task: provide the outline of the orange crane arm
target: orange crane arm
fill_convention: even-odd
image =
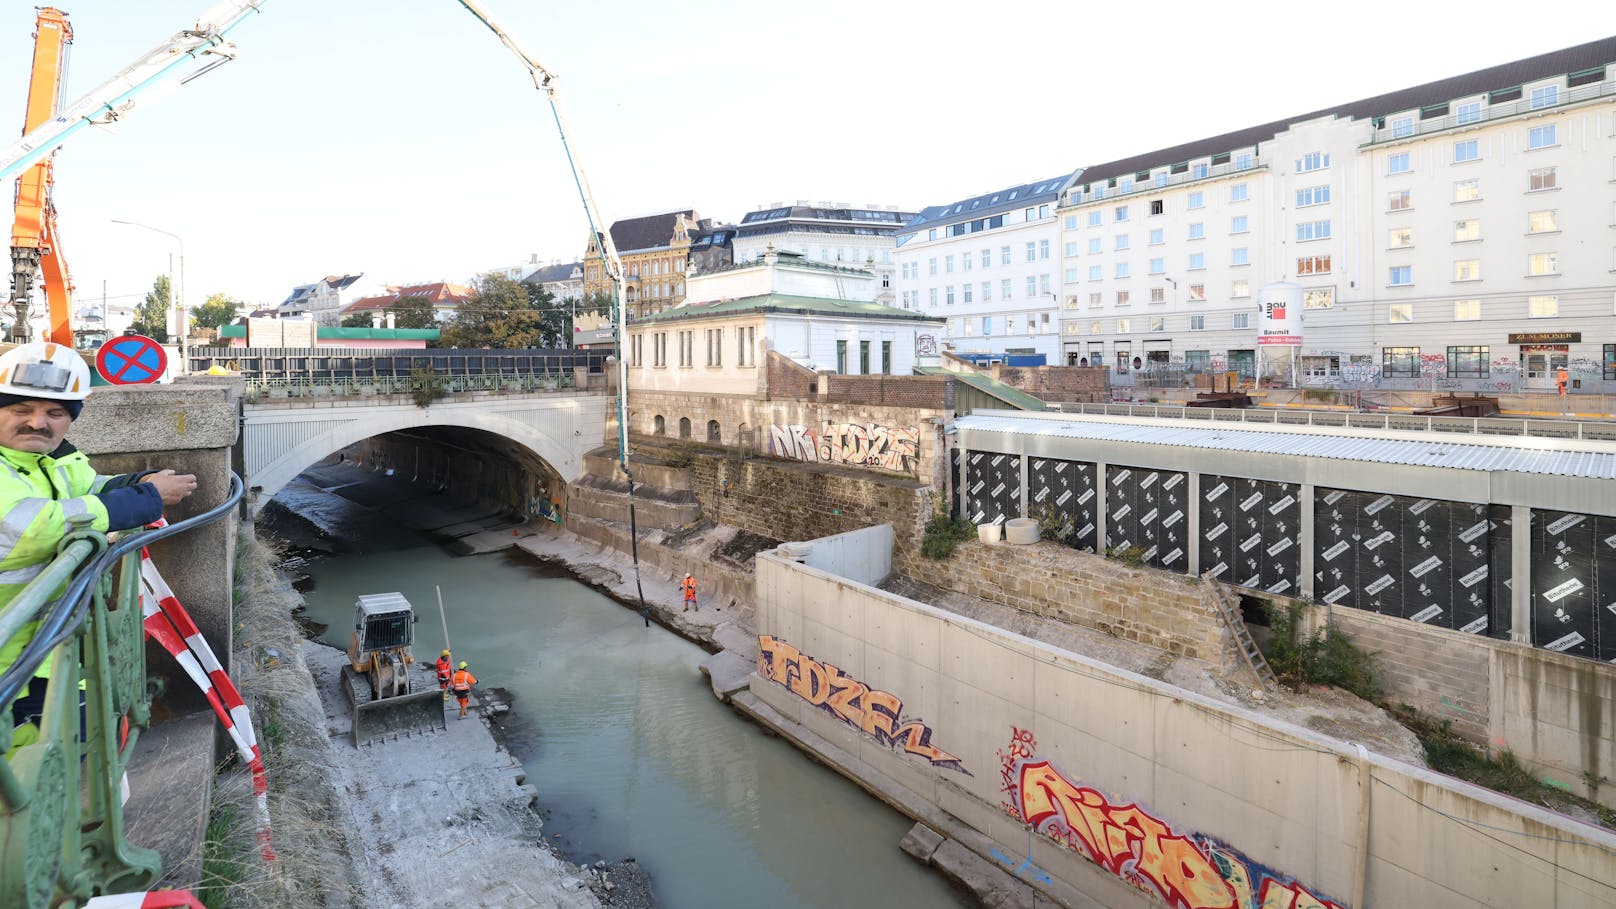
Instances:
[[[52,156],[40,160],[19,176],[15,199],[15,215],[12,236],[12,306],[21,329],[25,324],[32,288],[36,280],[42,282],[49,310],[49,340],[72,348],[74,341],[71,326],[72,281],[57,239],[56,215],[52,199]],[[68,49],[74,35],[65,13],[52,7],[42,7],[36,19],[35,47],[23,133],[28,133],[55,117],[61,105]]]

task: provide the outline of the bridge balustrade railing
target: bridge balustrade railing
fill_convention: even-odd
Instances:
[[[1521,436],[1548,438],[1596,440],[1616,440],[1616,422],[1544,419],[1523,419],[1500,417],[1448,417],[1389,412],[1361,412],[1261,409],[1211,409],[1159,404],[1110,404],[1056,403],[1049,409],[1069,413],[1263,424],[1345,427],[1482,435]]]
[[[368,397],[394,395],[412,395],[430,386],[443,393],[484,392],[527,393],[570,390],[576,387],[576,375],[570,371],[546,373],[433,374],[429,376],[326,376],[270,377],[246,376],[248,401],[274,399],[336,397]]]
[[[122,533],[115,542],[78,520],[63,541],[56,557],[0,610],[0,646],[23,636],[35,621],[38,625],[14,662],[0,674],[0,705],[10,705],[49,659],[49,676],[37,738],[25,744],[12,732],[9,709],[0,730],[0,906],[74,908],[95,895],[148,891],[160,877],[161,859],[155,851],[134,846],[126,839],[120,785],[142,730],[150,726],[152,698],[146,676],[143,619],[140,598],[141,547],[223,520],[238,504],[244,487],[233,474],[229,496],[210,511],[160,529]],[[119,725],[127,719],[127,733],[120,738]]]

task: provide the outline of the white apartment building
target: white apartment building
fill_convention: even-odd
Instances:
[[[1554,388],[1554,371],[1565,365],[1578,392],[1616,390],[1616,69],[1616,37],[1086,169],[1062,199],[1062,350],[1066,362],[1110,364],[1124,382],[1142,367],[1151,380],[1175,381],[1183,371],[1257,370],[1255,292],[1268,282],[1295,281],[1304,292],[1299,382],[1320,387],[1507,391]]]
[[[739,263],[760,259],[771,249],[799,254],[806,258],[827,264],[868,270],[875,275],[878,290],[874,299],[883,305],[896,305],[896,294],[893,288],[893,253],[897,231],[916,214],[893,206],[868,205],[860,208],[843,203],[797,201],[793,206],[775,203],[744,215],[732,241],[733,261]]]
[[[958,352],[1043,354],[1052,365],[1060,361],[1061,224],[1055,209],[1077,177],[1075,173],[1010,187],[943,205],[928,207],[901,228],[894,257],[898,274],[896,287],[899,307],[946,319],[945,343]]]

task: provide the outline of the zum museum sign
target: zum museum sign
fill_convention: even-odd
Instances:
[[[1534,333],[1512,333],[1508,335],[1508,343],[1514,345],[1559,344],[1574,343],[1581,343],[1581,332],[1536,332]]]

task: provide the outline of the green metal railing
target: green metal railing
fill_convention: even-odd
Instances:
[[[244,485],[232,474],[230,494],[224,502],[205,513],[157,530],[123,532],[115,543],[78,520],[44,570],[0,610],[0,644],[11,640],[31,621],[41,625],[0,680],[0,858],[0,906],[33,909],[68,909],[97,895],[148,890],[160,876],[158,853],[131,845],[125,835],[120,786],[141,730],[150,725],[152,692],[147,686],[140,592],[141,547],[224,519],[239,502]],[[52,661],[37,741],[13,748],[10,705],[48,658]],[[84,739],[80,740],[79,690],[83,698]],[[127,717],[128,735],[120,741],[118,726]]]
[[[568,390],[576,387],[575,374],[568,371],[555,373],[507,374],[435,375],[428,379],[409,376],[372,376],[329,378],[247,377],[247,398],[254,402],[272,399],[320,397],[356,397],[416,394],[428,383],[444,393],[483,391],[525,393]]]

